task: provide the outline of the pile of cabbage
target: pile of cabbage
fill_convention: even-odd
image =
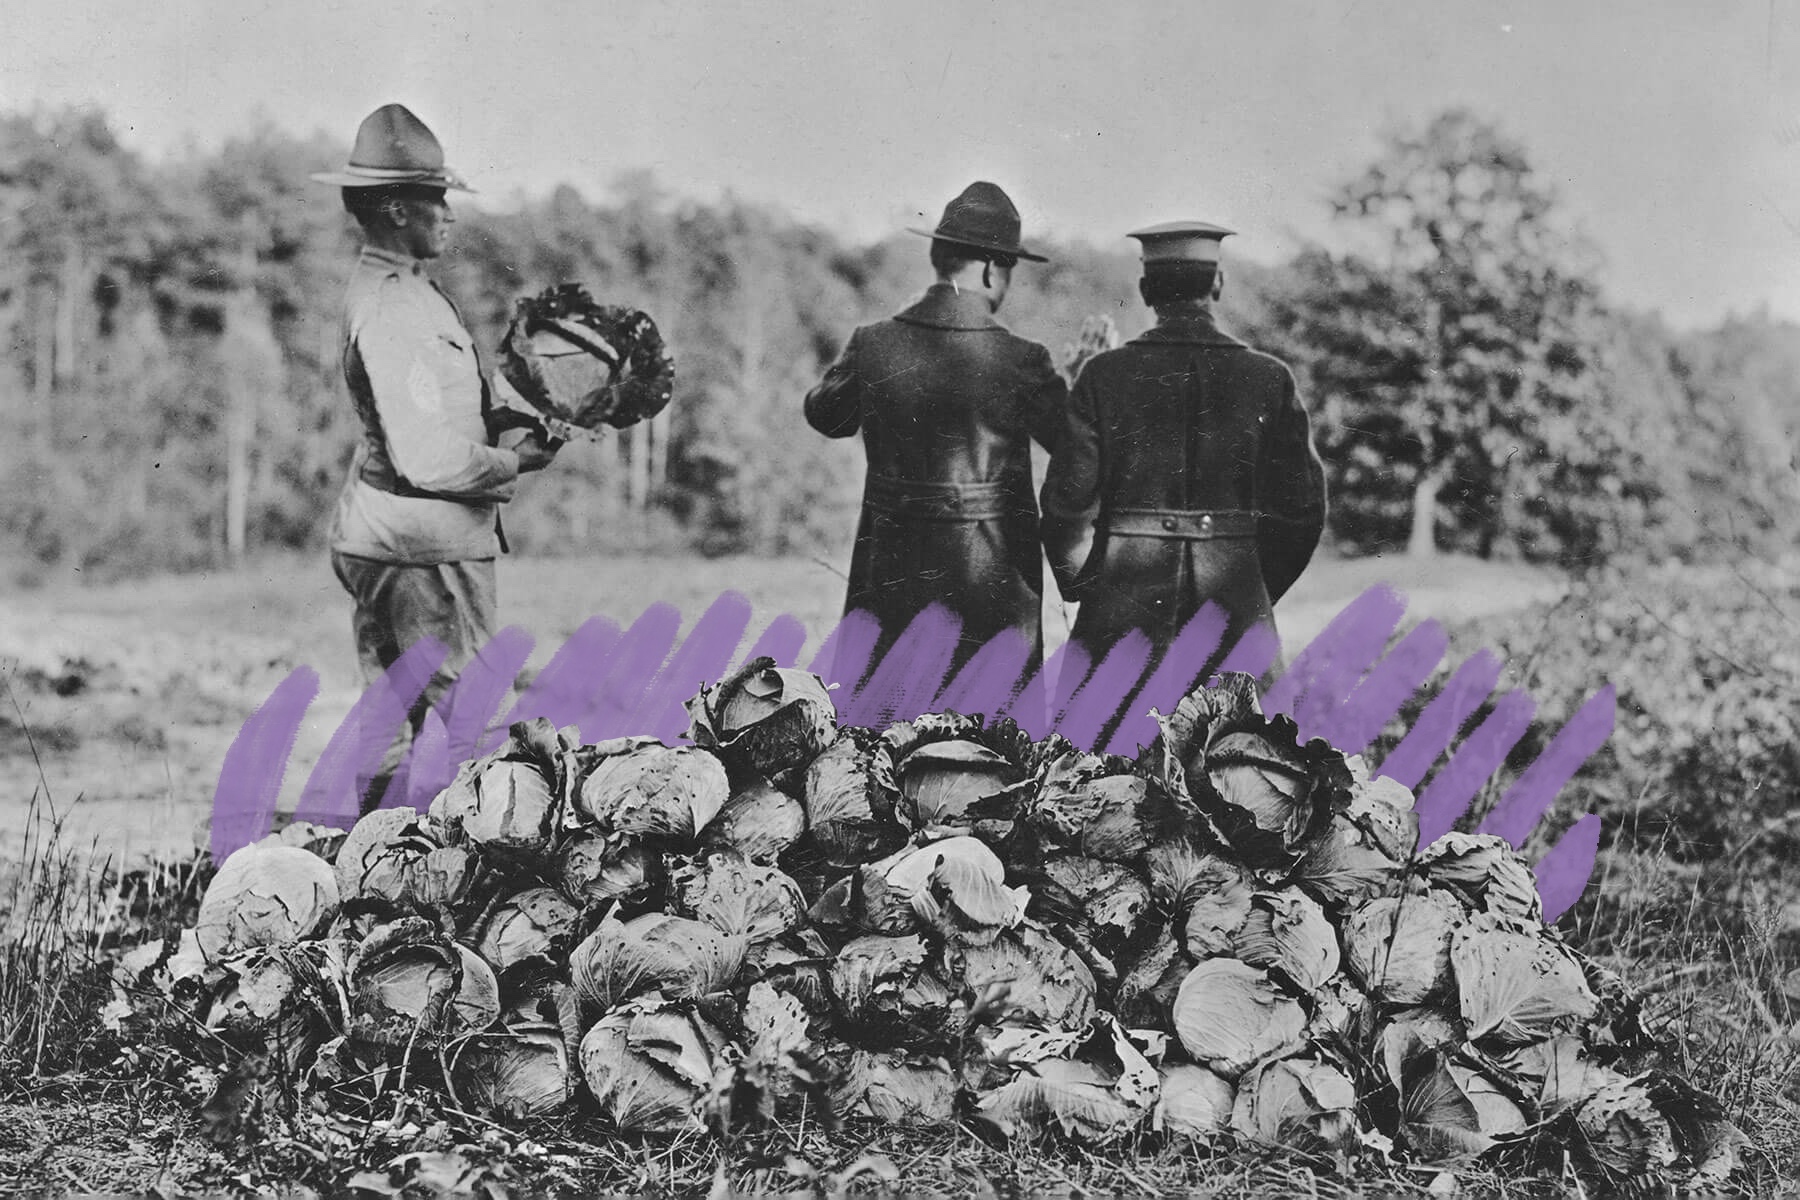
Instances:
[[[1545,927],[1530,868],[1498,838],[1453,833],[1418,853],[1411,793],[1258,707],[1251,679],[1234,675],[1184,698],[1136,760],[1082,752],[1058,735],[1035,741],[1011,722],[940,712],[878,730],[838,726],[830,695],[816,677],[760,660],[689,701],[691,746],[633,737],[589,745],[543,721],[514,725],[503,748],[467,763],[427,810],[379,809],[345,833],[298,824],[231,855],[210,884],[193,930],[127,956],[124,977],[177,998],[224,1039],[271,1058],[299,1090],[344,1106],[396,1085],[436,1088],[455,1111],[524,1119],[586,1109],[622,1131],[718,1130],[758,1120],[869,1118],[910,1126],[967,1120],[1011,1137],[1046,1130],[1091,1145],[1134,1135],[1273,1146],[1329,1165],[1364,1157],[1449,1167],[1500,1154],[1577,1164],[1593,1178],[1721,1179],[1739,1138],[1714,1104],[1664,1068],[1627,989]]]

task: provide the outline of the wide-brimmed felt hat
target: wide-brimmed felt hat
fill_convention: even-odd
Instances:
[[[934,231],[908,227],[907,232],[988,252],[1036,262],[1048,262],[1045,257],[1025,250],[1020,244],[1021,220],[1018,211],[1004,191],[992,182],[978,181],[970,185],[947,205],[942,218]]]
[[[373,187],[409,184],[473,192],[457,173],[445,167],[443,149],[432,131],[415,115],[401,104],[387,104],[372,112],[359,126],[349,161],[341,171],[317,173],[309,177],[317,182],[343,187]]]

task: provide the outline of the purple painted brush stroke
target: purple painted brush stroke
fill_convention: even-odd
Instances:
[[[728,674],[731,660],[749,627],[752,611],[748,597],[730,590],[718,597],[702,616],[665,666],[649,681],[629,723],[629,728],[669,743],[683,736],[690,720],[683,702]]]
[[[1535,865],[1534,872],[1546,923],[1553,923],[1578,900],[1587,887],[1598,850],[1601,830],[1600,818],[1592,813],[1583,815]]]
[[[1478,832],[1497,835],[1516,848],[1522,846],[1554,799],[1585,762],[1601,749],[1614,730],[1617,691],[1609,683],[1591,696],[1505,794],[1479,827]]]
[[[880,631],[868,613],[851,613],[828,635],[809,668],[833,686],[842,722],[876,725],[939,708],[1012,716],[1035,738],[1058,730],[1085,748],[1119,722],[1107,749],[1123,753],[1155,736],[1149,709],[1167,710],[1209,669],[1226,626],[1223,611],[1210,604],[1195,615],[1130,701],[1148,660],[1148,643],[1138,634],[1119,643],[1095,669],[1085,647],[1067,642],[1024,682],[1030,647],[1016,631],[1006,631],[984,646],[946,686],[960,623],[938,605],[917,617],[882,661],[868,668]],[[510,722],[536,716],[579,728],[588,742],[646,730],[670,742],[686,729],[681,701],[723,675],[749,624],[748,600],[726,592],[677,646],[681,618],[669,604],[651,605],[626,632],[602,617],[583,623],[519,700],[506,721],[480,737],[531,643],[522,630],[505,629],[443,703],[450,724],[431,713],[402,772],[386,802],[427,801],[472,745],[485,753],[497,746]],[[1392,590],[1379,585],[1348,605],[1269,690],[1268,711],[1294,706],[1310,734],[1322,732],[1347,751],[1367,743],[1398,711],[1442,657],[1445,638],[1434,621],[1416,627],[1382,657],[1404,608]],[[295,736],[317,687],[316,677],[295,672],[251,718],[226,757],[215,794],[213,852],[219,858],[266,831]],[[332,739],[307,785],[297,817],[346,825],[356,812],[355,779],[371,772],[443,655],[442,646],[422,641],[362,697]],[[1611,734],[1614,704],[1610,685],[1598,691],[1508,792],[1484,827],[1521,842],[1574,773]],[[1508,692],[1442,768],[1419,801],[1423,842],[1450,828],[1520,737],[1536,706],[1528,696]],[[1463,663],[1378,771],[1414,788],[1499,679],[1499,659],[1485,650]],[[1597,845],[1597,823],[1586,816],[1538,865],[1544,894],[1566,908],[1586,885]],[[1275,632],[1265,624],[1247,630],[1217,669],[1263,675],[1280,654]],[[770,624],[742,661],[763,654],[791,663],[805,643],[805,628],[785,614]]]
[[[273,819],[282,781],[305,713],[319,690],[319,676],[313,668],[301,665],[286,676],[242,726],[224,757],[214,803],[208,846],[214,863],[222,863],[230,853],[266,834]]]
[[[501,726],[490,732],[481,745],[482,753],[491,753],[502,743],[511,724],[539,717],[546,718],[557,728],[577,724],[588,708],[590,697],[587,684],[597,673],[604,671],[622,636],[620,626],[610,619],[596,616],[588,619],[563,643],[550,662],[526,688]]]
[[[1209,600],[1187,621],[1163,656],[1150,678],[1130,702],[1130,710],[1105,748],[1107,753],[1129,755],[1152,743],[1159,732],[1149,711],[1168,713],[1193,686],[1217,653],[1227,628],[1228,618],[1222,607]]]
[[[317,761],[296,807],[295,819],[329,825],[354,821],[361,805],[360,781],[371,778],[434,674],[448,656],[448,646],[434,638],[423,638],[405,651],[357,701]],[[405,794],[404,775],[397,773],[388,788],[397,801]]]
[[[1426,846],[1453,828],[1455,821],[1468,809],[1478,791],[1504,763],[1506,757],[1527,730],[1536,708],[1534,699],[1517,691],[1502,694],[1495,702],[1493,710],[1462,743],[1419,798],[1415,806],[1419,819],[1419,843]]]
[[[1498,681],[1502,665],[1500,659],[1490,650],[1482,649],[1460,665],[1447,685],[1431,700],[1412,727],[1374,772],[1375,776],[1386,776],[1413,790],[1450,744],[1466,721],[1477,712]]]
[[[1056,729],[1080,750],[1092,750],[1107,724],[1124,704],[1142,679],[1149,663],[1152,647],[1148,637],[1139,631],[1133,631],[1117,642],[1072,698],[1065,713],[1055,723]]]

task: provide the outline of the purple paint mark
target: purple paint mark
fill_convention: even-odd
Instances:
[[[701,617],[664,668],[648,681],[628,727],[671,743],[684,736],[690,719],[682,703],[699,692],[702,687],[726,676],[733,655],[748,629],[752,607],[746,596],[730,590],[720,595]]]
[[[597,616],[589,618],[570,636],[520,697],[504,722],[478,747],[480,754],[492,753],[504,742],[511,724],[540,717],[547,719],[558,729],[577,724],[591,703],[590,682],[605,670],[621,636],[620,626],[610,619]]]
[[[1129,711],[1106,747],[1106,753],[1126,755],[1134,753],[1154,740],[1159,731],[1149,713],[1152,708],[1167,714],[1194,685],[1218,650],[1227,628],[1227,613],[1217,604],[1208,600],[1186,623],[1165,652],[1149,680],[1129,703]]]
[[[357,819],[364,787],[377,775],[382,762],[409,717],[409,713],[448,656],[448,646],[434,638],[423,638],[410,647],[363,693],[334,734],[315,765],[296,808],[295,819],[344,828]],[[401,804],[404,790],[390,786],[389,793]]]
[[[631,726],[633,701],[639,690],[669,656],[682,621],[674,605],[659,603],[649,606],[625,632],[604,675],[591,677],[588,686],[591,706],[578,722],[584,742],[593,743],[643,732]]]
[[[1536,864],[1534,869],[1546,923],[1554,922],[1578,901],[1589,882],[1597,855],[1601,830],[1600,817],[1585,813]]]
[[[1405,612],[1405,603],[1392,589],[1379,584],[1366,590],[1331,620],[1268,691],[1263,704],[1266,713],[1289,713],[1296,721],[1303,739],[1327,736],[1333,719],[1356,684],[1378,659]]]
[[[1446,750],[1466,721],[1478,710],[1497,684],[1502,667],[1501,660],[1490,650],[1483,649],[1463,662],[1448,683],[1426,707],[1411,729],[1374,772],[1375,776],[1387,776],[1410,789],[1416,788],[1429,769]]]
[[[287,766],[305,714],[319,690],[319,676],[311,667],[301,666],[284,678],[239,730],[223,760],[214,795],[209,843],[213,863],[222,863],[229,854],[263,836],[270,827]]]
[[[956,650],[959,621],[938,604],[916,617],[882,661],[869,666],[880,631],[869,613],[849,613],[827,637],[809,668],[837,688],[841,722],[877,726],[935,708],[1013,716],[1034,738],[1058,730],[1085,748],[1121,720],[1106,749],[1124,754],[1155,736],[1148,710],[1168,708],[1204,676],[1228,626],[1222,609],[1209,603],[1189,621],[1135,698],[1124,700],[1143,675],[1150,644],[1140,632],[1122,640],[1090,676],[1090,653],[1077,643],[1064,644],[1024,683],[1031,648],[1016,630],[998,634],[939,692]],[[668,604],[652,605],[627,631],[599,616],[583,624],[519,700],[507,722],[481,737],[532,645],[522,630],[503,630],[430,711],[383,802],[428,803],[460,760],[492,749],[513,721],[536,715],[579,728],[586,741],[646,731],[671,741],[686,724],[679,702],[722,676],[749,623],[749,601],[727,592],[710,607],[679,646],[680,615]],[[1348,605],[1268,692],[1267,711],[1293,706],[1309,734],[1322,734],[1348,753],[1373,738],[1441,659],[1447,639],[1437,622],[1423,622],[1382,655],[1403,610],[1391,589],[1378,586]],[[446,652],[429,638],[412,648],[359,699],[309,777],[296,818],[348,824],[358,810],[357,782],[373,775]],[[304,668],[285,680],[244,727],[227,756],[214,797],[213,852],[222,855],[266,832],[301,720],[319,684]],[[1558,791],[1613,732],[1614,692],[1610,685],[1596,692],[1506,795],[1482,827],[1518,844],[1540,820]],[[1509,692],[1452,756],[1418,802],[1423,842],[1449,829],[1503,762],[1536,711],[1530,696]],[[1377,772],[1415,787],[1497,682],[1501,662],[1484,650],[1464,663]],[[1585,817],[1539,864],[1546,910],[1553,919],[1579,896],[1591,871],[1598,839],[1598,818]],[[1266,674],[1280,652],[1272,626],[1249,628],[1216,669]],[[794,662],[807,639],[801,622],[785,614],[770,623],[747,656]]]
[[[960,635],[962,621],[946,607],[933,602],[916,615],[865,683],[838,706],[842,723],[882,728],[896,720],[907,720],[927,711],[948,675]]]
[[[427,802],[451,782],[460,763],[476,755],[477,747],[505,701],[518,674],[529,658],[535,642],[524,630],[511,625],[499,631],[463,669],[446,693],[438,700],[409,749],[402,771],[407,781],[406,802],[416,807],[421,794]]]
[[[1089,652],[1077,642],[1066,642],[1051,654],[1036,674],[996,716],[1009,716],[1033,738],[1043,738],[1054,730],[1053,714],[1059,713],[1087,673],[1091,660]]]
[[[1143,677],[1149,662],[1152,648],[1149,638],[1140,631],[1133,631],[1115,643],[1100,665],[1081,686],[1055,723],[1056,730],[1083,751],[1093,749],[1108,723],[1120,709]]]
[[[1499,836],[1518,849],[1554,801],[1558,793],[1584,763],[1602,747],[1614,730],[1617,693],[1610,683],[1591,696],[1517,780],[1483,821],[1479,831]]]
[[[804,625],[792,614],[782,614],[770,623],[737,666],[741,667],[760,657],[772,658],[778,667],[792,667],[798,659],[807,637]]]
[[[1032,654],[1032,645],[1020,630],[1008,628],[1002,630],[981,647],[964,665],[933,703],[933,708],[966,714],[998,714],[1010,704],[1019,688]]]
[[[1343,701],[1320,735],[1337,747],[1363,747],[1372,743],[1405,703],[1426,682],[1448,648],[1448,636],[1436,621],[1426,621],[1411,629],[1385,658],[1375,665]]]
[[[1479,790],[1504,763],[1506,756],[1527,730],[1537,707],[1531,697],[1519,692],[1507,692],[1497,699],[1492,711],[1461,745],[1432,781],[1415,806],[1420,822],[1419,844],[1428,845],[1453,827],[1457,819],[1465,813]]]
[[[835,686],[842,690],[835,701],[841,710],[849,695],[866,672],[881,632],[876,618],[866,611],[856,610],[845,615],[825,639],[808,668],[811,672],[824,680],[828,686]]]
[[[1225,658],[1216,669],[1216,673],[1241,672],[1260,679],[1275,663],[1280,650],[1279,636],[1270,625],[1264,623],[1252,626],[1244,631]]]

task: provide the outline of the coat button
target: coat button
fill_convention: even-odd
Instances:
[[[1175,518],[1171,517],[1164,517],[1161,522],[1164,530],[1172,532],[1176,530],[1177,526],[1177,522]]]
[[[1209,514],[1203,514],[1200,519],[1200,527],[1202,532],[1210,532],[1213,525],[1213,517]]]

